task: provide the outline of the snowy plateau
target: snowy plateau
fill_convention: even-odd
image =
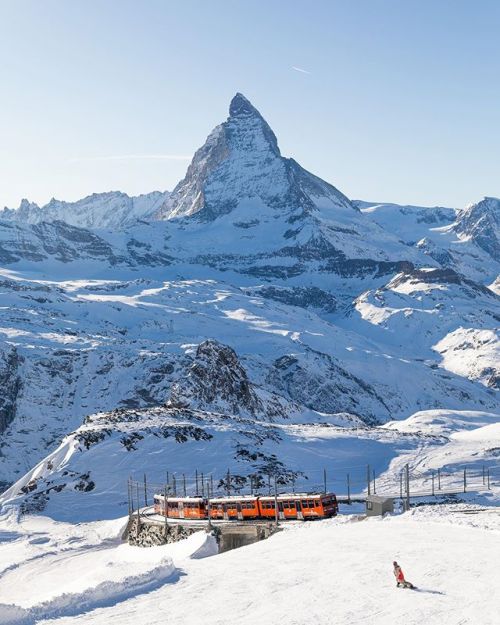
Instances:
[[[111,623],[146,625],[161,623],[273,623],[283,620],[291,624],[424,623],[440,625],[492,625],[498,623],[500,455],[500,199],[487,197],[466,208],[424,207],[354,200],[280,153],[275,134],[257,109],[240,93],[231,100],[228,119],[213,130],[193,158],[185,177],[173,190],[132,197],[120,192],[94,194],[75,203],[54,200],[41,207],[24,199],[19,208],[0,212],[0,624]],[[367,464],[375,472],[378,491],[398,495],[403,467],[409,466],[413,491],[430,492],[439,468],[442,490],[461,488],[464,470],[468,491],[438,504],[429,496],[408,511],[379,519],[363,519],[361,507],[341,505],[338,518],[312,523],[291,523],[267,540],[219,555],[213,536],[201,531],[178,543],[144,549],[121,542],[128,515],[127,478],[163,484],[167,475],[212,476],[218,484],[229,469],[233,488],[248,492],[250,482],[279,474],[281,489],[331,490],[345,495],[348,473],[352,495],[365,493]],[[399,559],[418,592],[394,588],[392,560]]]

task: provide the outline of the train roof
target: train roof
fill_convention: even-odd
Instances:
[[[235,495],[233,496],[227,496],[221,497],[209,498],[210,502],[215,503],[233,502],[242,501],[254,501],[261,497],[258,495],[243,495],[239,496]]]
[[[255,495],[243,495],[239,496],[237,495],[213,498],[209,500],[214,503],[218,503],[242,501],[253,501],[257,499],[268,500],[275,500],[275,495],[263,495],[257,494]],[[277,498],[285,500],[292,498],[299,498],[303,499],[333,496],[335,493],[282,493],[277,495]]]
[[[326,497],[330,496],[334,496],[334,493],[283,493],[277,495],[277,499],[288,499],[295,498],[306,499]],[[259,499],[271,500],[275,500],[275,495],[268,495],[264,496],[260,496]]]
[[[201,496],[173,496],[167,495],[167,500],[170,502],[202,502],[206,500],[206,498]],[[164,499],[165,497],[164,493],[155,493],[153,497],[160,499]]]
[[[255,501],[256,499],[269,500],[274,500],[276,495],[263,495],[259,494],[251,495],[245,494],[247,495],[235,495],[218,497],[186,496],[184,497],[167,495],[168,501],[175,502],[203,502],[208,499],[210,502],[217,503],[244,501]],[[305,493],[281,493],[277,495],[277,499],[284,500],[295,498],[307,499],[334,496],[334,493],[328,492],[330,493]],[[164,499],[164,493],[156,493],[154,496],[159,499]]]

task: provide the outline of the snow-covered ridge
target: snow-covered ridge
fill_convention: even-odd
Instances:
[[[75,202],[67,202],[53,199],[47,204],[41,207],[25,199],[21,203],[18,209],[3,208],[0,212],[0,221],[7,220],[22,224],[38,224],[42,222],[62,221],[70,225],[83,228],[120,230],[131,225],[142,219],[150,219],[168,199],[170,193],[154,191],[150,193],[132,197],[120,192],[95,193]]]

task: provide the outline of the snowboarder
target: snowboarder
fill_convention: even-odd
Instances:
[[[393,568],[394,575],[396,579],[397,587],[400,587],[413,589],[416,587],[412,583],[405,580],[404,574],[399,564],[395,560],[393,563],[394,570]]]

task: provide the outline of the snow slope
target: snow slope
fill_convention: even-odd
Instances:
[[[142,482],[144,476],[159,489],[167,474],[175,476],[180,490],[185,477],[188,491],[194,495],[195,481],[194,470],[212,480],[217,492],[224,495],[226,472],[230,468],[232,492],[250,493],[251,483],[263,493],[267,493],[269,475],[278,475],[281,490],[322,491],[325,469],[327,489],[346,495],[346,474],[349,473],[351,494],[366,492],[366,464],[375,472],[378,492],[393,496],[399,496],[401,470],[409,463],[411,492],[431,494],[432,472],[441,467],[442,490],[462,491],[463,485],[463,469],[467,466],[469,490],[482,491],[483,501],[496,502],[500,496],[500,472],[497,465],[500,446],[499,414],[492,413],[449,411],[437,410],[417,413],[406,420],[391,422],[381,427],[365,426],[348,415],[300,414],[266,420],[190,409],[169,407],[140,410],[123,410],[97,415],[64,439],[60,446],[19,480],[0,497],[0,504],[6,509],[20,507],[23,512],[43,512],[56,519],[72,521],[112,518],[127,512],[126,475]],[[482,472],[489,467],[491,474],[490,490],[484,483]]]
[[[18,615],[21,622],[38,622],[42,620],[89,611],[104,606],[109,606],[156,589],[179,578],[179,571],[175,563],[182,563],[187,559],[205,557],[218,553],[215,538],[201,531],[180,542],[168,546],[143,549],[123,544],[120,539],[127,519],[76,526],[51,522],[48,518],[28,519],[18,524],[12,517],[0,519],[0,527],[11,528],[0,534],[0,552],[2,556],[2,571],[0,587],[0,623],[15,622],[13,615]],[[15,596],[15,608],[11,603]]]
[[[177,557],[170,546],[157,548],[165,557],[172,557],[179,574],[151,591],[131,588],[125,597],[102,596],[101,602],[91,599],[80,605],[75,603],[69,613],[63,608],[47,612],[19,612],[25,623],[49,624],[62,625],[118,622],[122,625],[155,625],[169,621],[195,625],[202,619],[221,625],[237,622],[244,624],[259,622],[267,625],[281,620],[299,625],[313,621],[322,625],[350,625],[365,621],[375,625],[396,621],[412,625],[424,623],[431,625],[495,625],[498,614],[496,592],[499,580],[495,564],[499,556],[499,516],[493,508],[474,513],[477,506],[425,506],[399,516],[363,521],[348,517],[310,524],[291,524],[268,540],[201,560]],[[7,525],[11,534],[0,545],[0,553],[7,549],[19,564],[16,573],[20,581],[40,578],[40,587],[34,591],[37,598],[54,591],[45,587],[50,577],[73,569],[73,552],[60,551],[54,556],[42,553],[36,560],[27,555],[24,523]],[[418,591],[397,589],[392,574],[392,562],[395,558],[401,564],[407,578],[417,585]],[[87,574],[107,558],[99,548],[91,548],[81,568],[83,591]],[[9,596],[14,573],[8,573],[0,582],[0,597]],[[44,558],[58,558],[60,572],[40,568]],[[154,549],[140,556],[153,561],[160,558]],[[106,567],[111,580],[116,574],[112,567]]]

